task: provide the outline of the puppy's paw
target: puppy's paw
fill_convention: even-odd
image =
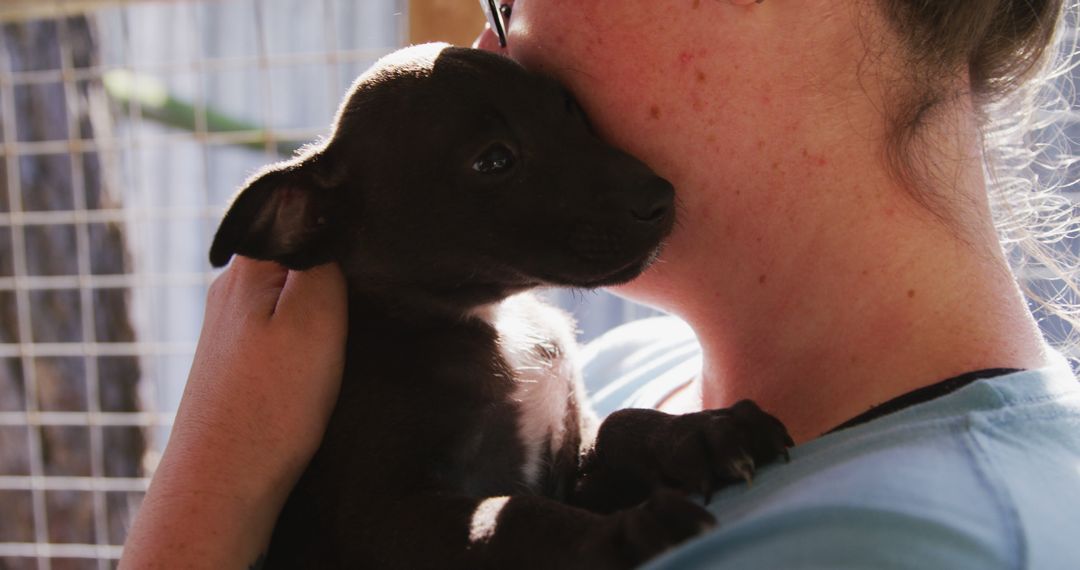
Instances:
[[[595,445],[585,456],[571,500],[574,504],[600,512],[609,512],[641,503],[659,486],[703,495],[708,503],[714,490],[738,481],[751,481],[758,467],[787,456],[787,448],[794,444],[782,423],[749,400],[744,400],[729,408],[679,415],[672,415],[650,409],[625,409],[614,412],[601,425]]]
[[[678,492],[666,489],[656,489],[648,500],[638,506],[616,514],[618,541],[625,560],[635,567],[674,546],[715,527],[717,521],[710,513]]]
[[[757,468],[782,457],[788,460],[787,448],[795,444],[781,422],[761,409],[751,401],[743,400],[729,408],[710,410],[673,417],[663,433],[656,447],[659,474],[664,484],[691,493],[700,493],[708,504],[714,490],[738,481],[751,482]]]

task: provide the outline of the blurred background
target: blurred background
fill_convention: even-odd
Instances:
[[[164,446],[193,355],[212,272],[206,259],[211,237],[226,204],[240,183],[258,167],[290,155],[300,145],[326,133],[342,94],[356,76],[383,54],[405,44],[441,40],[467,46],[485,23],[476,0],[240,0],[188,1],[6,0],[0,3],[0,458],[0,569],[97,569],[113,567],[160,450]],[[617,323],[650,313],[602,293],[554,293],[556,301],[577,312],[586,339]]]
[[[4,0],[0,8],[0,569],[102,569],[115,567],[128,527],[168,433],[193,355],[208,286],[214,275],[206,261],[210,239],[226,204],[238,185],[257,167],[289,155],[300,145],[326,134],[336,106],[352,79],[383,54],[408,43],[441,40],[467,46],[485,22],[475,0]],[[584,341],[621,322],[654,314],[605,293],[551,292],[553,300],[576,313]],[[1068,324],[1043,314],[1045,328],[1055,335],[1068,334]],[[1076,203],[1075,187],[1063,193]]]

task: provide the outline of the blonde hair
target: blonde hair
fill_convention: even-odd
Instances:
[[[1071,176],[1077,158],[1066,127],[1077,123],[1080,115],[1072,106],[1076,98],[1072,76],[1078,57],[1076,25],[1080,22],[1080,0],[876,0],[906,44],[912,93],[900,102],[890,143],[898,176],[918,179],[923,149],[915,142],[927,113],[949,99],[945,80],[961,69],[969,79],[970,93],[981,114],[987,184],[995,225],[1011,266],[1048,341],[1080,364],[1080,209],[1067,194],[1080,191],[1080,184]],[[934,210],[930,195],[915,197]]]
[[[1065,352],[1076,363],[1080,363],[1080,254],[1080,203],[1066,194],[1080,192],[1077,176],[1078,156],[1066,128],[1079,122],[1080,114],[1074,107],[1076,95],[1072,72],[1080,65],[1076,27],[1080,13],[1080,0],[1069,0],[1062,8],[1064,15],[1058,21],[1054,38],[1042,54],[1042,64],[1034,69],[1029,81],[1013,85],[1007,93],[985,104],[984,144],[987,161],[987,178],[995,225],[1012,267],[1049,342]]]

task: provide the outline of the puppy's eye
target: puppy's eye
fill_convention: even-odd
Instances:
[[[494,145],[485,151],[473,164],[473,169],[478,172],[485,174],[491,174],[502,173],[514,166],[515,158],[512,151],[505,145],[500,143]]]

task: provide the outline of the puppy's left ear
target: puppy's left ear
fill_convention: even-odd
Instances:
[[[291,269],[301,270],[332,260],[330,215],[334,191],[325,183],[327,178],[319,175],[319,155],[313,155],[300,162],[278,165],[253,177],[235,198],[217,231],[210,252],[210,263],[219,268],[227,263],[234,253],[262,260],[274,260]]]

